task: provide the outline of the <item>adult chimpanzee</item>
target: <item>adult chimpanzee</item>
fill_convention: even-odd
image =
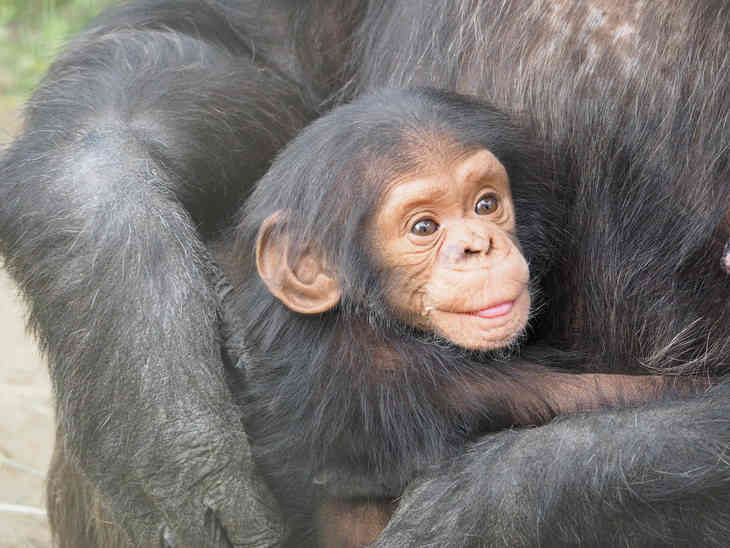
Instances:
[[[282,530],[274,502],[252,469],[246,438],[223,373],[215,295],[205,242],[228,223],[250,185],[265,172],[274,154],[333,100],[348,100],[371,88],[425,85],[465,92],[527,114],[530,129],[547,148],[558,179],[569,188],[565,231],[571,236],[544,283],[549,298],[537,333],[547,344],[584,355],[575,372],[726,373],[730,348],[730,283],[720,264],[730,234],[728,140],[729,6],[722,0],[682,0],[673,2],[410,0],[146,0],[111,10],[75,41],[56,62],[26,110],[25,127],[0,162],[0,254],[29,299],[31,321],[49,355],[57,402],[58,441],[49,483],[49,511],[62,546],[160,545],[160,538],[191,546],[276,544]],[[697,544],[724,546],[730,526],[730,468],[725,457],[730,437],[730,385],[726,382],[696,398],[566,417],[538,428],[505,431],[482,438],[459,456],[411,484],[379,541],[381,546],[463,545],[637,545]]]
[[[285,148],[251,196],[235,234],[221,243],[222,262],[240,286],[230,305],[232,317],[241,319],[241,335],[247,346],[245,373],[246,426],[255,456],[292,525],[291,546],[303,546],[318,512],[318,545],[359,546],[372,542],[385,524],[394,499],[425,469],[459,455],[470,438],[519,424],[542,424],[559,412],[616,400],[661,395],[666,377],[561,374],[545,365],[573,365],[555,352],[532,345],[518,358],[507,359],[505,354],[524,334],[534,294],[551,256],[558,255],[562,209],[558,191],[530,140],[499,111],[464,97],[431,89],[385,90],[337,108],[310,125]]]

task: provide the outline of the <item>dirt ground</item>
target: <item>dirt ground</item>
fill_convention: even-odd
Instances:
[[[49,380],[44,362],[33,339],[24,331],[25,308],[18,295],[17,288],[0,267],[0,370],[0,548],[46,548],[50,546],[50,536],[44,510],[44,480],[52,449],[53,415]],[[14,106],[0,102],[0,147],[7,142],[18,124]]]

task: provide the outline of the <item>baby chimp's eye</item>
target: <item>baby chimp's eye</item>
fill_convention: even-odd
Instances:
[[[486,194],[480,198],[475,207],[475,212],[479,215],[487,215],[495,212],[499,207],[499,198],[494,194]]]
[[[426,218],[428,219],[422,219],[416,222],[411,229],[412,233],[419,236],[427,236],[432,234],[438,230],[439,226],[434,220]]]

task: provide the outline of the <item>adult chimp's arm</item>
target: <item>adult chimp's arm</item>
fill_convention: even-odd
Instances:
[[[169,526],[182,544],[192,546],[276,544],[281,531],[272,497],[255,477],[239,413],[227,389],[223,373],[215,298],[207,254],[199,231],[225,226],[246,186],[264,171],[273,155],[311,115],[303,102],[307,92],[267,61],[267,42],[256,43],[243,15],[220,12],[201,2],[148,2],[110,14],[75,41],[53,67],[27,108],[25,129],[0,159],[0,253],[30,302],[30,321],[48,355],[57,405],[57,418],[65,454],[79,464],[135,545],[158,545],[160,532]],[[272,34],[287,27],[285,19],[266,28],[267,19],[257,12],[259,31]],[[221,523],[228,539],[210,534]]]
[[[467,453],[413,486],[400,501],[400,506],[376,547],[430,546],[453,547],[482,546],[645,546],[726,546],[730,520],[730,383],[726,382],[700,396],[684,401],[665,402],[643,407],[566,416],[540,428],[508,431],[485,437],[471,447]]]

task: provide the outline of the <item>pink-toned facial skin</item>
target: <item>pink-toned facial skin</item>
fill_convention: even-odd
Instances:
[[[372,226],[373,242],[379,260],[395,279],[388,300],[409,323],[437,334],[467,349],[486,350],[506,347],[514,343],[526,326],[530,310],[529,269],[515,236],[515,213],[507,173],[504,167],[490,151],[482,149],[462,154],[442,164],[431,162],[423,173],[409,175],[393,182],[387,190]]]

